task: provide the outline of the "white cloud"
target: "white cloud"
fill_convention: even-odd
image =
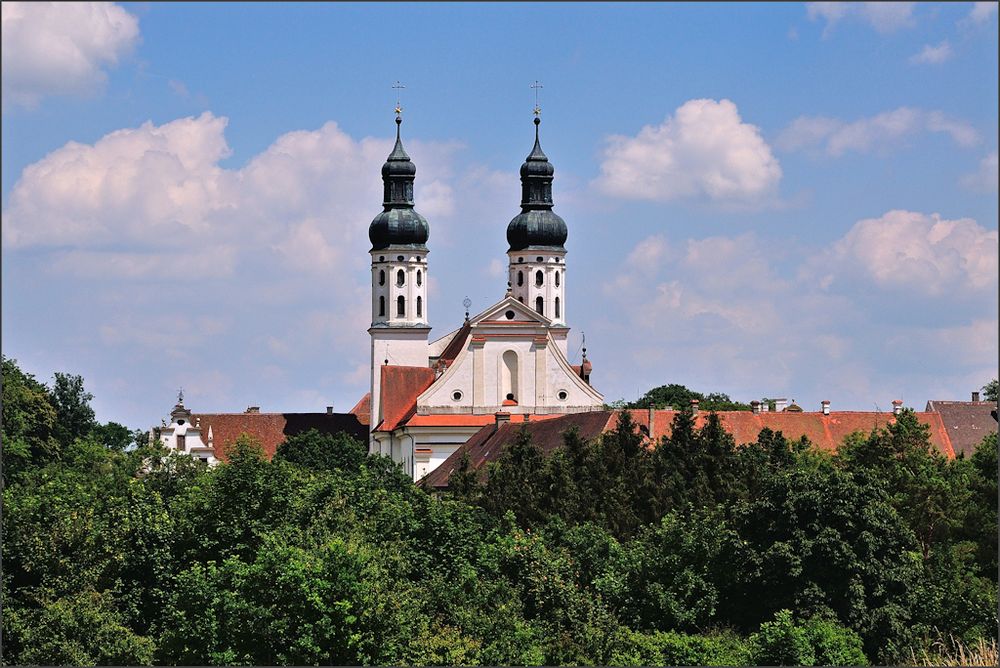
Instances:
[[[782,175],[781,167],[757,127],[743,122],[734,103],[728,100],[697,99],[686,102],[659,126],[644,126],[636,137],[614,136],[609,138],[601,168],[602,174],[595,182],[601,190],[616,197],[664,201],[673,199],[702,197],[721,202],[738,203],[761,202],[773,197]]]
[[[845,18],[855,18],[866,22],[879,33],[886,34],[914,25],[913,12],[915,3],[911,2],[809,2],[807,6],[807,15],[812,20],[822,19],[826,21],[824,36],[828,35],[835,25]]]
[[[779,134],[775,144],[780,150],[791,151],[813,148],[819,148],[829,155],[838,157],[850,151],[863,153],[872,152],[884,152],[900,144],[903,139],[923,132],[946,133],[956,144],[966,147],[974,145],[979,141],[979,135],[973,127],[964,121],[950,118],[939,111],[928,111],[907,107],[900,108],[848,123],[835,118],[802,116],[796,119]]]
[[[11,192],[8,208],[3,212],[3,244],[12,249],[36,246],[71,248],[55,257],[55,268],[85,276],[114,275],[131,278],[151,274],[194,278],[229,274],[245,253],[277,252],[289,270],[311,273],[348,269],[345,258],[362,257],[367,225],[381,203],[379,169],[391,147],[389,140],[366,138],[356,142],[331,121],[315,131],[294,131],[283,135],[241,169],[224,169],[217,163],[231,154],[224,136],[227,119],[207,112],[196,118],[182,118],[156,127],[150,121],[137,128],[114,131],[91,145],[71,142],[26,168]],[[439,215],[452,209],[452,191],[441,172],[455,146],[414,142],[409,150],[416,155],[428,155],[428,194],[418,185],[418,197]]]
[[[998,269],[998,234],[996,230],[987,230],[971,219],[946,220],[937,214],[928,215],[904,210],[892,210],[877,218],[859,220],[851,229],[830,251],[817,259],[816,266],[824,267],[824,285],[831,286],[839,282],[870,281],[879,288],[897,290],[929,296],[953,295],[957,297],[996,288]]]
[[[979,167],[977,171],[966,175],[962,178],[961,182],[963,186],[971,190],[986,192],[996,192],[998,187],[998,155],[997,151],[993,151],[980,161]]]
[[[929,45],[925,45],[920,52],[910,57],[909,62],[912,64],[939,64],[951,59],[954,55],[949,42],[946,40],[935,46]]]
[[[3,63],[2,70],[4,108],[9,103],[31,108],[44,96],[69,94],[86,95],[100,89],[106,81],[105,67],[114,65],[133,48],[139,38],[138,20],[117,4],[103,2],[4,2],[0,8],[2,15]]]
[[[993,15],[997,13],[998,5],[996,1],[991,0],[984,2],[974,2],[967,19],[976,24],[983,24],[990,20]]]

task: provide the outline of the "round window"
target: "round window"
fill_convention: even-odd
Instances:
[[[184,419],[180,419],[179,421],[178,419],[178,425],[182,425],[185,424],[185,420]]]
[[[560,390],[557,394],[557,396],[560,401],[565,401],[568,397],[568,393],[564,390]]]
[[[453,391],[452,396],[453,401],[459,401],[463,398],[463,394],[460,390],[457,390]]]
[[[397,256],[397,261],[401,261],[400,262],[404,261],[404,256]]]
[[[385,258],[384,256],[380,256],[379,258],[379,262],[384,262]]]
[[[506,319],[510,320],[514,320],[515,315],[514,311],[510,310],[507,310],[505,314]]]
[[[541,257],[537,257],[536,260],[539,263],[543,262],[543,258]]]

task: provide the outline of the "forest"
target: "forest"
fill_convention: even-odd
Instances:
[[[908,410],[892,425],[853,435],[833,455],[765,430],[754,443],[736,444],[713,414],[699,430],[689,412],[678,412],[669,438],[645,448],[628,418],[594,443],[567,432],[561,450],[544,458],[525,431],[487,471],[456,470],[447,493],[431,493],[412,483],[389,459],[368,456],[363,443],[312,431],[288,439],[269,462],[246,436],[229,447],[227,462],[212,468],[149,443],[144,433],[96,420],[81,377],[56,373],[50,387],[4,357],[2,394],[3,494],[2,550],[3,664],[115,665],[362,664],[451,665],[837,665],[942,663],[963,651],[996,665],[997,613],[997,438],[991,433],[971,457],[947,460],[929,447],[927,431]]]

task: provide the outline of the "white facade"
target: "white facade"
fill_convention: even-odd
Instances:
[[[566,277],[565,252],[548,250],[544,251],[526,250],[508,252],[509,262],[509,281],[514,298],[543,315],[554,325],[560,326],[566,324],[565,281]]]
[[[215,456],[210,427],[207,444],[203,439],[200,424],[200,419],[193,424],[190,422],[191,412],[183,406],[182,400],[179,396],[178,403],[171,412],[171,421],[169,425],[160,428],[160,441],[167,449],[183,455],[189,455],[206,463],[211,466],[218,465],[219,461]]]

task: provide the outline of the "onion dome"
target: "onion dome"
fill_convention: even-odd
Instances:
[[[507,230],[507,238],[511,251],[534,249],[564,250],[564,244],[567,238],[567,228],[564,220],[552,211],[552,184],[554,169],[541,148],[539,138],[540,117],[535,116],[535,141],[533,149],[521,167],[520,171],[522,190],[521,212],[510,221]]]
[[[400,137],[400,127],[402,120],[397,114],[396,122],[397,126],[396,144],[381,170],[384,187],[384,210],[375,217],[369,227],[369,237],[372,244],[372,250],[381,250],[393,246],[402,246],[424,250],[429,234],[428,222],[414,210],[413,189],[416,167],[404,149]]]

